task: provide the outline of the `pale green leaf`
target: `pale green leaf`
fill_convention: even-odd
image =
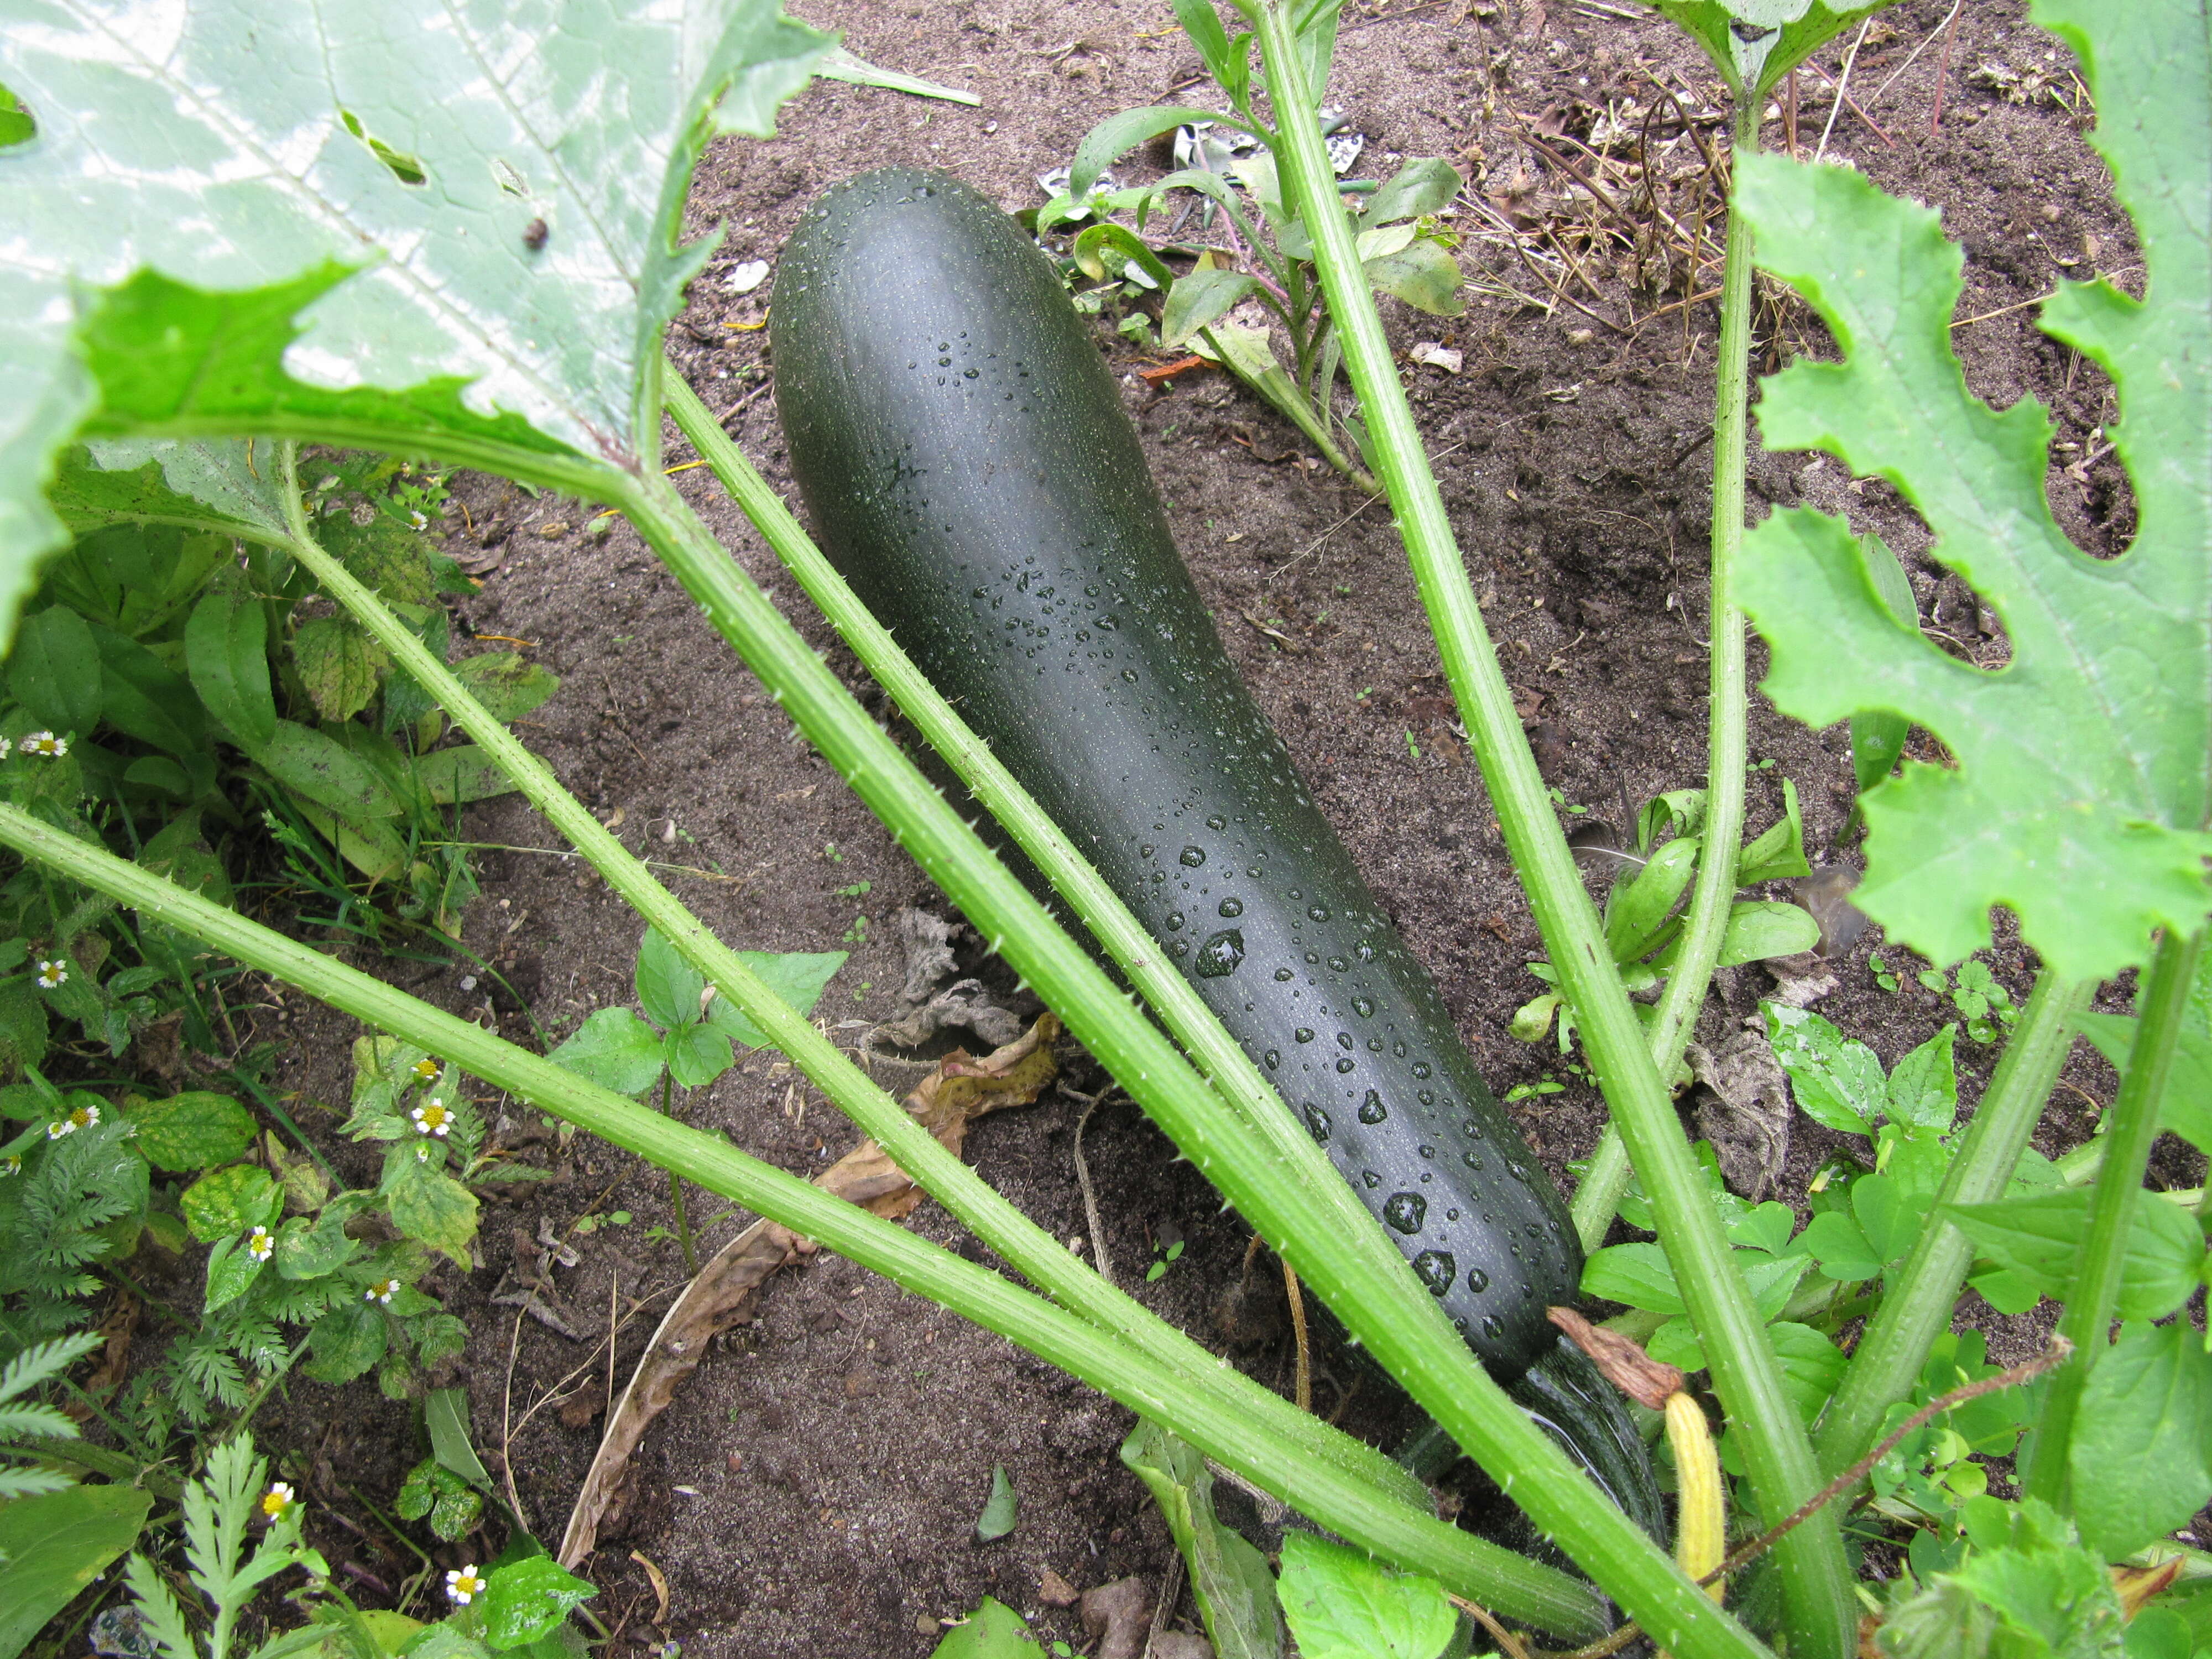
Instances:
[[[1424,237],[1413,241],[1401,250],[1363,261],[1362,268],[1370,286],[1430,314],[1455,317],[1464,313],[1465,301],[1458,296],[1464,277],[1454,255],[1436,240]]]
[[[1042,1659],[1045,1650],[1036,1640],[1018,1613],[987,1595],[973,1614],[949,1631],[931,1654],[931,1659]]]
[[[660,331],[713,244],[676,244],[691,166],[715,128],[765,133],[776,104],[804,84],[831,40],[782,17],[774,0],[689,0],[647,9],[554,0],[525,17],[500,4],[394,0],[372,6],[260,0],[143,15],[95,0],[14,0],[0,41],[0,78],[38,113],[39,141],[0,150],[0,374],[12,388],[0,416],[0,633],[62,525],[41,498],[58,449],[72,436],[207,436],[264,431],[501,464],[586,489],[593,476],[650,465],[658,447]]]
[[[477,1231],[478,1200],[466,1188],[441,1171],[425,1167],[393,1184],[387,1199],[392,1221],[401,1233],[444,1253],[465,1272],[471,1267],[470,1245]]]
[[[1644,0],[1696,40],[1719,69],[1733,96],[1761,98],[1780,78],[1838,32],[1890,4],[1892,0],[1874,0],[1874,3],[1831,7],[1823,0]]]
[[[1990,906],[2013,908],[2027,940],[2062,976],[2099,979],[2145,960],[2154,927],[2198,926],[2209,902],[2203,867],[2212,810],[2212,471],[2204,447],[2212,425],[2212,252],[2201,204],[2212,196],[2212,81],[2202,10],[2174,4],[2100,9],[2068,1],[2045,15],[2100,20],[2100,40],[2085,54],[2099,109],[2122,112],[2097,134],[2143,241],[2148,298],[2138,303],[2106,284],[2065,285],[2046,307],[2046,326],[2112,372],[2123,417],[2111,430],[2136,488],[2138,532],[2129,551],[2109,561],[2086,557],[2060,532],[2043,494],[2051,425],[2032,398],[1997,413],[1969,394],[1949,342],[1961,262],[1931,210],[1885,197],[1856,172],[1750,155],[1739,161],[1739,204],[1756,232],[1759,262],[1799,289],[1830,327],[1844,362],[1801,362],[1765,383],[1759,419],[1770,448],[1821,448],[1897,487],[1936,533],[1935,555],[1965,577],[2003,618],[2013,655],[2002,672],[1984,672],[1946,655],[1891,615],[1857,539],[1842,522],[1802,509],[1775,514],[1747,538],[1742,601],[1774,647],[1767,691],[1783,709],[1816,726],[1878,707],[1933,731],[1958,759],[1955,770],[1914,763],[1866,795],[1868,872],[1853,901],[1900,940],[1944,963],[1988,943]]]
[[[588,1017],[580,1028],[548,1056],[553,1061],[601,1085],[626,1095],[637,1095],[657,1081],[664,1061],[660,1036],[626,1008],[601,1008]]]
[[[1982,1203],[1946,1206],[1943,1213],[1976,1243],[1981,1254],[2052,1297],[2064,1297],[2073,1288],[2094,1189],[2083,1187]],[[2202,1232],[2189,1212],[2146,1193],[2132,1205],[2116,1308],[2123,1319],[2160,1319],[2182,1304],[2198,1289],[2206,1250]]]
[[[1258,280],[1248,273],[1206,268],[1176,280],[1168,292],[1162,312],[1161,346],[1170,349],[1182,346],[1200,330],[1212,325],[1241,301],[1258,290]]]
[[[784,1001],[803,1016],[811,1012],[829,982],[848,958],[843,951],[773,953],[739,951],[739,960]],[[735,1042],[749,1048],[774,1046],[727,995],[718,995],[707,1006],[709,1022]]]
[[[1218,1659],[1276,1659],[1283,1650],[1283,1629],[1272,1575],[1265,1559],[1253,1545],[1218,1520],[1212,1502],[1212,1477],[1199,1452],[1148,1419],[1142,1419],[1121,1450],[1121,1461],[1143,1480],[1165,1518],[1188,1569],[1194,1595]]]
[[[1455,1632],[1458,1616],[1438,1583],[1421,1575],[1394,1571],[1361,1550],[1324,1541],[1307,1532],[1290,1531],[1284,1537],[1279,1594],[1283,1612],[1304,1659],[1437,1659]]]
[[[2190,1521],[2212,1492],[2212,1354],[2207,1354],[2202,1336],[2185,1321],[2165,1326],[2126,1324],[2115,1345],[2100,1355],[2085,1387],[2068,1454],[2073,1475],[2074,1513],[2087,1543],[2109,1559],[2119,1559]]]
[[[0,1653],[18,1653],[53,1615],[62,1610],[136,1540],[152,1504],[151,1494],[123,1484],[71,1486],[64,1491],[26,1498],[0,1506]]]

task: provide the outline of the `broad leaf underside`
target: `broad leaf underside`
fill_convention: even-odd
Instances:
[[[64,533],[43,497],[58,448],[78,433],[192,436],[276,431],[397,450],[537,457],[552,472],[638,468],[655,448],[659,332],[712,244],[673,242],[693,162],[716,127],[766,134],[776,105],[802,85],[831,40],[782,17],[775,0],[694,0],[650,8],[556,0],[257,0],[216,6],[161,0],[0,0],[0,77],[36,118],[36,137],[0,152],[0,369],[14,393],[0,410],[0,637],[5,636],[37,557]]]
[[[1810,510],[1778,513],[1747,539],[1743,603],[1774,648],[1767,691],[1783,710],[1816,726],[1884,708],[1930,729],[1958,760],[1955,770],[1914,763],[1866,798],[1868,874],[1855,899],[1894,935],[1942,962],[1986,944],[1991,904],[2014,909],[2027,940],[2062,975],[2100,977],[2145,960],[2153,927],[2193,927],[2204,917],[2212,785],[2212,259],[2207,259],[2212,158],[2205,0],[2155,0],[2116,8],[2092,0],[2044,0],[2038,13],[2078,46],[2105,119],[2096,136],[2145,248],[2146,298],[2138,302],[2104,282],[2066,285],[2044,308],[2044,327],[2098,361],[2116,380],[2123,419],[2112,432],[2136,490],[2137,532],[2127,554],[2106,562],[2084,556],[2059,530],[2043,493],[2051,426],[2033,398],[1996,412],[1969,393],[1948,339],[1962,261],[1930,210],[1886,197],[1854,172],[1748,155],[1739,162],[1741,203],[1756,229],[1759,263],[1797,287],[1832,329],[1844,361],[1798,363],[1765,382],[1759,412],[1764,440],[1776,449],[1821,448],[1897,487],[1935,532],[1935,551],[2002,616],[2014,651],[2007,668],[1986,673],[1955,660],[1887,615],[1848,526]]]

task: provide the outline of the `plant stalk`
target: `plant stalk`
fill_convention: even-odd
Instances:
[[[1891,1403],[1908,1398],[1936,1337],[1949,1328],[1954,1304],[1975,1254],[1971,1240],[1942,1215],[1948,1204],[1990,1202],[2002,1196],[2075,1037],[2073,1021],[2094,988],[2091,981],[2063,982],[2046,969],[2039,975],[2020,1020],[1960,1145],[1912,1249],[1853,1352],[1849,1369],[1816,1427],[1815,1449],[1824,1469],[1832,1473],[1849,1467],[1871,1443]]]
[[[1279,0],[1247,0],[1260,34],[1279,137],[1278,166],[1308,225],[1322,283],[1430,621],[1515,866],[1583,1031],[1596,1075],[1654,1205],[1663,1244],[1747,1468],[1757,1510],[1769,1526],[1796,1510],[1820,1485],[1809,1441],[1783,1386],[1779,1364],[1723,1233],[1668,1093],[1606,947],[1601,926],[1555,818],[1473,592],[1336,194],[1290,21]],[[1840,1659],[1855,1649],[1856,1615],[1836,1517],[1826,1511],[1791,1534],[1778,1551],[1795,1652],[1806,1659]],[[1680,1652],[1669,1625],[1650,1626],[1632,1605],[1630,1611]],[[1712,861],[1732,875],[1734,858]]]
[[[448,1059],[464,1071],[662,1167],[680,1168],[695,1182],[995,1331],[1161,1425],[1364,1547],[1456,1585],[1544,1628],[1572,1636],[1598,1634],[1604,1622],[1587,1590],[1569,1578],[1417,1512],[1286,1441],[1255,1430],[1250,1404],[1238,1393],[1206,1378],[1194,1379],[997,1274],[710,1136],[585,1079],[556,1064],[34,818],[15,805],[0,803],[0,843],[365,1021]],[[1704,1652],[1756,1656],[1765,1650],[1739,1632],[1736,1642],[1704,1644]]]
[[[695,1244],[688,1219],[681,1176],[672,1168],[667,1171],[672,1213],[688,1274],[695,1279],[700,1270]],[[663,1067],[660,1109],[664,1116],[672,1116],[672,1073]]]
[[[2069,1443],[2073,1424],[2087,1378],[2110,1340],[2130,1226],[2160,1124],[2160,1105],[2209,929],[2202,926],[2185,937],[2169,927],[2162,935],[2138,999],[2139,1017],[2125,1076],[2106,1121],[2106,1155],[2091,1196],[2089,1218],[2074,1283],[2058,1323],[2057,1333],[2074,1345],[2074,1357],[2052,1376],[2025,1481],[2025,1492],[2064,1510],[2069,1504]]]
[[[1013,964],[1255,1230],[1315,1289],[1408,1393],[1623,1605],[1649,1611],[1686,1654],[1764,1651],[1735,1621],[1715,1612],[1665,1553],[1613,1505],[1491,1380],[1364,1208],[1351,1225],[1340,1221],[1354,1200],[1322,1153],[1279,1104],[1255,1120],[1197,1081],[1177,1054],[999,863],[762,597],[662,478],[643,478],[625,506],[635,525],[819,749],[922,866]],[[764,486],[738,499],[787,538],[805,539]],[[1018,837],[1036,825],[1008,823]]]
[[[1746,622],[1733,597],[1735,575],[1744,532],[1748,416],[1750,328],[1753,286],[1753,233],[1732,199],[1727,224],[1717,366],[1710,539],[1709,764],[1705,820],[1695,883],[1685,916],[1680,945],[1648,1036],[1654,1065],[1662,1080],[1672,1075],[1694,1030],[1724,938],[1737,880],[1747,754]],[[1601,1243],[1630,1178],[1628,1162],[1615,1130],[1608,1127],[1574,1197],[1571,1211],[1586,1249]],[[1759,148],[1759,100],[1739,100],[1734,134],[1735,154],[1751,154]]]
[[[1100,1279],[933,1137],[811,1023],[774,993],[561,785],[546,763],[513,735],[380,599],[314,542],[302,513],[293,519],[288,550],[307,566],[327,595],[345,606],[629,903],[727,997],[849,1117],[988,1246],[1062,1305],[1100,1328],[1149,1351],[1163,1364],[1197,1378],[1219,1378],[1239,1393],[1254,1419],[1307,1455],[1328,1460],[1347,1476],[1365,1480],[1379,1495],[1426,1510],[1428,1494],[1387,1458],[1219,1366],[1214,1356]],[[287,502],[297,507],[296,477],[286,472]],[[712,423],[679,379],[669,382]]]

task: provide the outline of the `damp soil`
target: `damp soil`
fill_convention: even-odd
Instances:
[[[1167,1532],[1115,1455],[1131,1413],[961,1320],[825,1253],[786,1270],[712,1350],[643,1441],[631,1504],[585,1565],[622,1654],[672,1641],[699,1659],[927,1655],[946,1620],[992,1594],[1081,1650],[1076,1613],[1041,1600],[1048,1571],[1078,1589],[1167,1566]],[[1705,584],[1718,194],[1678,183],[1669,211],[1708,221],[1695,271],[1585,252],[1548,313],[1500,290],[1545,297],[1544,278],[1499,238],[1468,237],[1472,304],[1453,321],[1383,306],[1392,339],[1461,352],[1460,371],[1409,365],[1406,378],[1470,572],[1549,781],[1575,821],[1703,780]],[[1210,370],[1141,379],[1165,360],[1098,325],[1182,546],[1234,660],[1444,1000],[1493,1088],[1559,1085],[1509,1108],[1555,1179],[1596,1142],[1601,1104],[1558,1053],[1508,1034],[1540,946],[1450,702],[1387,510],[1321,466],[1252,396]],[[900,908],[946,903],[805,742],[625,525],[594,538],[587,509],[475,479],[447,544],[485,574],[457,615],[474,633],[517,641],[564,681],[521,732],[729,944],[759,951],[849,950],[817,1013],[848,1045],[898,1011]],[[758,289],[732,292],[732,269],[775,254],[805,205],[835,179],[889,161],[941,166],[1016,210],[1044,199],[1035,180],[1111,111],[1200,96],[1197,59],[1156,0],[986,0],[947,6],[801,0],[793,8],[872,61],[978,93],[975,108],[823,82],[788,105],[776,139],[718,143],[692,191],[691,230],[726,229],[670,337],[670,356],[774,483],[788,491]],[[1826,151],[1941,210],[1967,257],[1956,339],[1973,390],[2001,405],[2036,396],[2057,428],[2050,495],[2067,529],[2092,553],[2118,551],[2132,523],[2124,477],[2097,438],[2114,404],[2095,367],[2037,332],[2027,304],[2061,276],[2126,271],[2136,258],[2061,47],[2027,25],[2024,0],[1961,8],[1948,43],[1939,0],[1905,0],[1869,32]],[[557,1540],[620,1387],[684,1274],[660,1174],[503,1101],[493,1107],[554,1178],[484,1210],[480,1271],[433,1280],[475,1334],[459,1366],[484,1459],[539,1535]],[[1509,221],[1527,228],[1604,216],[1553,161],[1663,81],[1691,112],[1721,107],[1716,76],[1665,28],[1616,3],[1348,5],[1330,92],[1367,138],[1366,177],[1419,155],[1449,157]],[[484,890],[467,915],[467,943],[500,970],[416,969],[410,988],[529,1042],[629,999],[639,924],[523,805],[508,799],[472,811]],[[1084,1133],[1109,1260],[1145,1302],[1274,1387],[1290,1388],[1290,1333],[1274,1262],[1124,1097],[1109,1097]],[[404,1408],[302,1384],[262,1414],[325,1504],[321,1542],[368,1598],[411,1570],[358,1499],[383,1504],[416,1452]],[[1844,514],[1897,549],[1946,647],[1987,665],[2003,659],[1998,625],[1929,555],[1927,532],[1885,485],[1850,482],[1834,463],[1753,450],[1751,513],[1802,503]],[[1072,1151],[1097,1068],[1067,1050],[1064,1090],[978,1124],[965,1156],[1030,1217],[1091,1249]],[[792,1172],[818,1172],[858,1137],[776,1054],[757,1054],[688,1103],[690,1121]],[[1802,729],[1754,700],[1750,828],[1773,822],[1793,781],[1814,860],[1852,864],[1847,734]],[[1956,1013],[1874,929],[1840,958],[1820,1012],[1893,1061]],[[676,478],[734,556],[872,707],[881,700],[703,469]],[[341,1103],[349,1024],[298,1002],[258,1017],[287,1046],[283,1086]],[[1316,1407],[1382,1443],[1411,1425],[1384,1380],[1326,1342],[1316,1358]],[[567,1335],[490,1297],[549,1226],[580,1258],[553,1272]],[[2054,1153],[2085,1137],[2114,1079],[2081,1044],[2037,1143]],[[1802,307],[1771,294],[1758,315],[1762,370],[1826,343]],[[1723,973],[1698,1029],[1710,1045],[1737,1030],[1771,982],[1754,967]],[[1773,1190],[1795,1200],[1841,1139],[1800,1119]],[[1967,1298],[1997,1358],[2033,1352],[2041,1330]],[[975,1534],[997,1467],[1019,1495],[1019,1524],[994,1543]],[[1801,152],[1830,125],[1826,85],[1802,73],[1794,116]],[[1649,140],[1656,167],[1686,179],[1700,161],[1669,116]],[[2017,1000],[2028,990],[2027,956],[2005,930],[1986,959]],[[708,1250],[750,1220],[692,1192]],[[989,1261],[941,1209],[925,1203],[914,1231]],[[1996,1051],[1961,1038],[1961,1092],[1977,1097]],[[2197,1178],[2169,1142],[2154,1173],[2172,1185]],[[1868,964],[1877,950],[1900,982],[1884,991]],[[495,1537],[439,1553],[481,1560]],[[1145,151],[1124,179],[1165,168]],[[671,428],[668,464],[693,459]]]

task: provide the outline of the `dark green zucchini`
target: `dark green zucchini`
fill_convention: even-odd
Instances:
[[[1475,1071],[1437,990],[1387,921],[1229,661],[1177,552],[1117,389],[1046,258],[1012,220],[966,185],[940,174],[889,167],[833,185],[806,214],[782,253],[770,308],[775,393],[793,471],[827,554],[908,653],[1091,859],[1297,1111],[1495,1376],[1511,1381],[1556,1347],[1546,1307],[1577,1299],[1582,1256],[1559,1195]]]

